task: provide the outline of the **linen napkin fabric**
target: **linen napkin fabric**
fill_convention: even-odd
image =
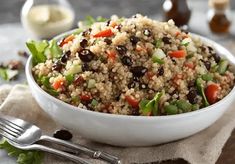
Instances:
[[[232,131],[235,126],[235,110],[232,106],[227,111],[218,121],[208,128],[190,137],[177,141],[161,145],[149,147],[117,147],[93,142],[82,137],[78,134],[74,134],[73,141],[75,143],[79,143],[88,147],[110,153],[117,156],[121,159],[123,164],[136,163],[145,163],[161,161],[171,159],[176,159],[181,158],[193,164],[214,164],[217,160],[221,152],[224,145],[231,134]],[[23,85],[15,85],[12,89],[8,86],[0,86],[0,112],[3,114],[14,116],[28,121],[35,124],[41,128],[45,134],[51,135],[57,129],[62,127],[54,122],[38,105],[32,96],[28,87]],[[46,153],[44,161],[45,164],[58,164],[69,163],[69,162]],[[86,158],[90,162],[96,164],[104,163],[103,161]]]

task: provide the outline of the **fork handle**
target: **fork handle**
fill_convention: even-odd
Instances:
[[[102,159],[113,164],[121,164],[121,163],[120,159],[110,154],[103,152],[91,149],[86,147],[79,144],[73,144],[69,142],[52,137],[44,135],[42,136],[41,136],[40,140],[48,141],[53,143],[57,144],[70,148],[74,149],[87,155],[93,158],[98,159]]]
[[[59,156],[66,158],[76,163],[83,164],[91,164],[89,163],[83,159],[77,156],[73,155],[69,153],[64,152],[59,150],[57,150],[53,148],[47,147],[43,145],[33,144],[34,145],[30,145],[28,149],[34,150],[38,150],[46,152]]]

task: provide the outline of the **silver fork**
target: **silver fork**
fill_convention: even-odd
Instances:
[[[95,150],[93,150],[84,146],[77,144],[76,145],[69,142],[65,141],[52,137],[44,135],[42,135],[42,132],[40,128],[32,124],[21,119],[3,115],[0,115],[0,133],[6,138],[10,140],[14,143],[16,143],[16,147],[18,146],[20,149],[19,145],[28,146],[42,140],[47,141],[61,145],[71,149],[76,150],[89,156],[96,159],[102,159],[110,163],[115,164],[121,164],[121,161],[116,157],[107,153]],[[37,145],[33,147],[36,148],[41,148],[42,145]],[[52,153],[51,148],[50,149],[46,149]],[[73,156],[71,153],[69,157]],[[66,153],[67,156],[70,153]],[[60,152],[56,152],[57,154]]]

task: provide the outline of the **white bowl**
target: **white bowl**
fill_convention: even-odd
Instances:
[[[26,67],[26,76],[33,95],[40,106],[46,112],[56,121],[67,128],[77,132],[82,136],[91,140],[112,145],[121,146],[149,146],[173,141],[187,137],[192,135],[210,126],[211,125],[222,116],[232,102],[235,96],[235,88],[225,97],[218,102],[205,108],[195,111],[176,115],[164,116],[155,116],[151,117],[145,116],[134,116],[118,115],[102,113],[81,109],[63,102],[60,100],[53,97],[40,88],[33,78],[31,70],[32,66],[32,59],[31,56],[28,60]],[[227,58],[232,66],[235,66],[235,58],[230,52],[220,45],[210,40],[200,36],[194,35],[201,38],[203,42],[207,43],[214,46],[221,56]]]

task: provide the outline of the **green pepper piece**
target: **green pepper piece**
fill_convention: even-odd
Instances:
[[[159,57],[154,56],[153,55],[152,60],[154,63],[164,64],[164,61],[163,60],[158,58]]]
[[[169,115],[173,115],[178,113],[178,109],[177,106],[173,105],[166,105],[164,108],[165,112]]]
[[[199,105],[197,104],[193,104],[192,107],[192,111],[198,110],[199,109]]]
[[[202,75],[202,79],[205,81],[212,81],[213,79],[213,78],[212,74],[207,73],[207,74]]]
[[[94,99],[91,101],[91,106],[94,107],[98,105],[98,101]]]
[[[202,83],[203,79],[202,81],[202,78],[197,78],[196,80],[196,84],[198,92],[199,92],[202,97],[204,102],[204,106],[209,106],[209,104],[205,95],[204,90]]]
[[[227,60],[221,60],[218,67],[218,72],[222,75],[225,73],[228,67],[228,63],[229,64]]]
[[[66,75],[65,77],[68,84],[69,85],[73,82],[74,78],[74,75],[72,74],[68,74],[70,75]]]
[[[192,110],[192,104],[191,104],[185,100],[178,100],[176,103],[178,108],[182,110],[184,112],[188,112]]]
[[[158,48],[161,46],[162,42],[162,40],[160,39],[158,39],[154,41],[155,47]]]

